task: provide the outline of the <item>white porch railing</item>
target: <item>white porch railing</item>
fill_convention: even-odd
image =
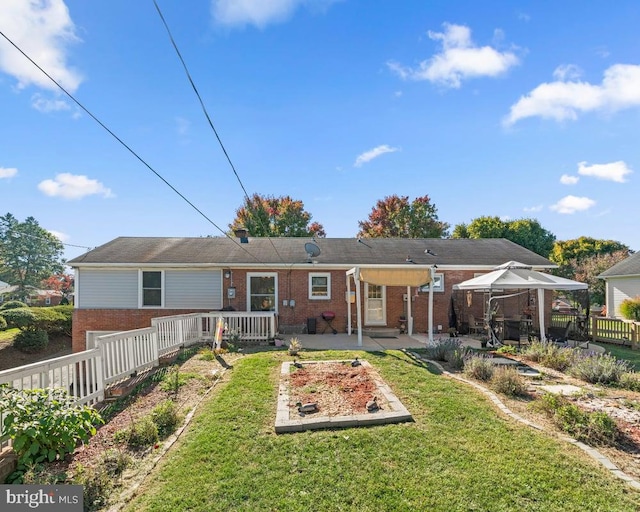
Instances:
[[[64,388],[75,398],[78,404],[93,405],[104,400],[105,390],[142,371],[158,366],[160,357],[184,347],[200,342],[212,340],[218,318],[223,317],[228,330],[239,331],[244,340],[268,340],[276,336],[276,318],[274,312],[226,312],[198,313],[151,319],[151,327],[104,335],[96,338],[96,348],[7,370],[0,371],[0,384],[7,384],[15,389]],[[3,416],[0,410],[0,437],[2,437]],[[6,441],[0,444],[0,450],[9,445]]]

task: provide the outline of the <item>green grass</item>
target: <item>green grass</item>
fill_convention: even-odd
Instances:
[[[0,342],[13,341],[16,335],[20,332],[18,328],[12,328],[2,331],[0,331]]]
[[[414,423],[279,435],[273,434],[280,362],[287,357],[280,351],[248,355],[236,361],[230,377],[201,407],[192,424],[141,489],[140,494],[127,504],[126,511],[264,511],[415,511],[627,511],[640,509],[640,495],[575,447],[502,417],[486,398],[472,388],[436,374],[397,351],[369,353],[327,351],[304,355],[308,358],[346,359],[357,356],[372,363],[414,416]]]
[[[640,350],[632,350],[631,348],[613,344],[597,343],[601,346],[609,353],[618,359],[624,360],[630,363],[630,366],[636,371],[640,371]]]

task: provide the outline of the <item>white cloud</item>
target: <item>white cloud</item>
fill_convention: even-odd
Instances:
[[[42,94],[36,93],[31,97],[32,105],[38,111],[46,113],[55,111],[68,110],[71,108],[67,102],[61,99],[56,98],[52,99],[45,98]]]
[[[566,185],[573,185],[579,182],[579,178],[580,177],[563,174],[560,179],[560,183]]]
[[[111,190],[107,188],[100,182],[82,175],[73,175],[69,173],[63,173],[56,175],[55,180],[47,179],[38,184],[38,189],[48,196],[57,197],[61,197],[67,199],[79,199],[91,195],[101,195],[104,197],[112,197]]]
[[[431,39],[442,42],[442,51],[431,58],[420,63],[417,68],[413,69],[392,61],[387,63],[388,67],[403,79],[426,80],[453,88],[460,88],[463,79],[486,76],[493,77],[503,74],[511,67],[519,63],[519,58],[512,52],[501,52],[490,46],[478,47],[471,41],[471,30],[467,26],[444,23],[444,33],[428,31],[428,35]]]
[[[577,119],[579,113],[594,111],[614,112],[623,109],[640,106],[640,65],[615,64],[606,70],[601,84],[595,85],[580,81],[567,81],[559,80],[554,82],[541,84],[527,95],[522,97],[511,107],[509,115],[504,120],[504,125],[511,125],[522,119],[529,117],[539,117],[561,121],[568,119],[573,120]]]
[[[0,167],[0,179],[5,178],[11,178],[17,175],[18,171],[17,168],[6,168]]]
[[[1,0],[0,5],[0,18],[3,22],[3,32],[43,69],[71,93],[76,90],[82,79],[79,73],[67,65],[67,49],[70,44],[79,41],[67,7],[63,0],[42,0],[36,1],[14,0]],[[3,38],[0,42],[0,70],[16,78],[20,89],[24,88],[32,84],[38,87],[58,91],[57,86]]]
[[[603,180],[608,180],[616,182],[623,183],[627,181],[625,177],[627,174],[631,174],[633,171],[629,169],[624,161],[619,161],[606,164],[597,164],[589,165],[585,162],[580,162],[578,165],[578,174],[585,176],[591,176]]]
[[[524,210],[526,212],[538,212],[542,211],[543,207],[543,205],[541,204],[539,205],[538,205],[530,207],[524,207],[523,211]]]
[[[553,73],[553,77],[558,81],[577,80],[582,76],[583,72],[578,66],[569,64],[571,65],[563,65],[559,66],[555,69]]]
[[[549,207],[550,209],[556,211],[561,214],[572,214],[579,211],[584,211],[594,206],[597,202],[587,197],[579,197],[568,195],[560,200],[555,204]]]
[[[390,153],[398,151],[400,149],[386,145],[380,145],[359,155],[356,159],[354,166],[359,168],[364,163],[366,163],[386,153]]]
[[[270,23],[276,23],[285,21],[290,18],[298,7],[302,6],[322,10],[338,0],[212,0],[212,12],[215,22],[222,25],[237,26],[243,26],[249,24],[262,28]]]

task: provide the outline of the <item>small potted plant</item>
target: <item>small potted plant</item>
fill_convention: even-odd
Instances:
[[[274,345],[277,347],[281,347],[284,345],[284,341],[277,333],[274,339]]]
[[[483,335],[479,337],[481,346],[481,348],[487,348],[489,337],[485,335]]]
[[[290,340],[288,351],[290,356],[291,355],[293,356],[297,355],[302,348],[301,342],[299,341],[297,337],[292,337]]]

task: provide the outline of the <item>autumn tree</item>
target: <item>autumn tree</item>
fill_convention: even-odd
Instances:
[[[313,236],[322,237],[326,236],[323,226],[317,222],[311,222],[312,215],[304,210],[304,205],[302,201],[293,199],[289,196],[275,197],[256,194],[245,200],[244,205],[236,210],[236,216],[234,220],[229,226],[232,232],[239,229],[246,229],[249,236],[258,237],[304,237]]]
[[[62,257],[63,245],[55,236],[41,227],[33,217],[29,217],[23,222],[19,222],[12,214],[8,213],[0,219],[0,280],[19,286],[19,294],[25,297],[27,286],[38,287],[43,279],[57,273],[62,273],[64,261]]]
[[[594,254],[584,257],[579,260],[575,259],[568,262],[568,267],[573,268],[573,278],[578,281],[588,284],[589,288],[589,296],[592,303],[601,305],[605,304],[605,281],[597,276],[617,263],[627,258],[629,254],[629,250],[619,250],[617,251],[608,253]]]
[[[391,195],[379,200],[372,209],[367,220],[358,222],[360,229],[357,236],[361,237],[378,238],[384,237],[397,238],[440,238],[448,236],[449,224],[438,219],[436,206],[432,204],[428,195],[417,198],[410,202],[408,196]]]
[[[555,242],[549,258],[561,268],[560,275],[571,278],[574,271],[572,263],[579,262],[592,256],[617,253],[619,251],[624,251],[628,257],[630,250],[628,246],[617,241],[597,239],[582,236],[576,239]]]
[[[454,227],[452,238],[505,238],[526,248],[544,257],[548,257],[554,245],[555,235],[541,226],[537,220],[533,219],[503,220],[495,216],[484,216],[474,219],[468,224],[459,224]]]
[[[73,291],[74,283],[74,278],[71,274],[59,273],[51,276],[43,280],[41,284],[44,289],[53,290],[60,292],[64,301],[68,303],[69,297]]]

